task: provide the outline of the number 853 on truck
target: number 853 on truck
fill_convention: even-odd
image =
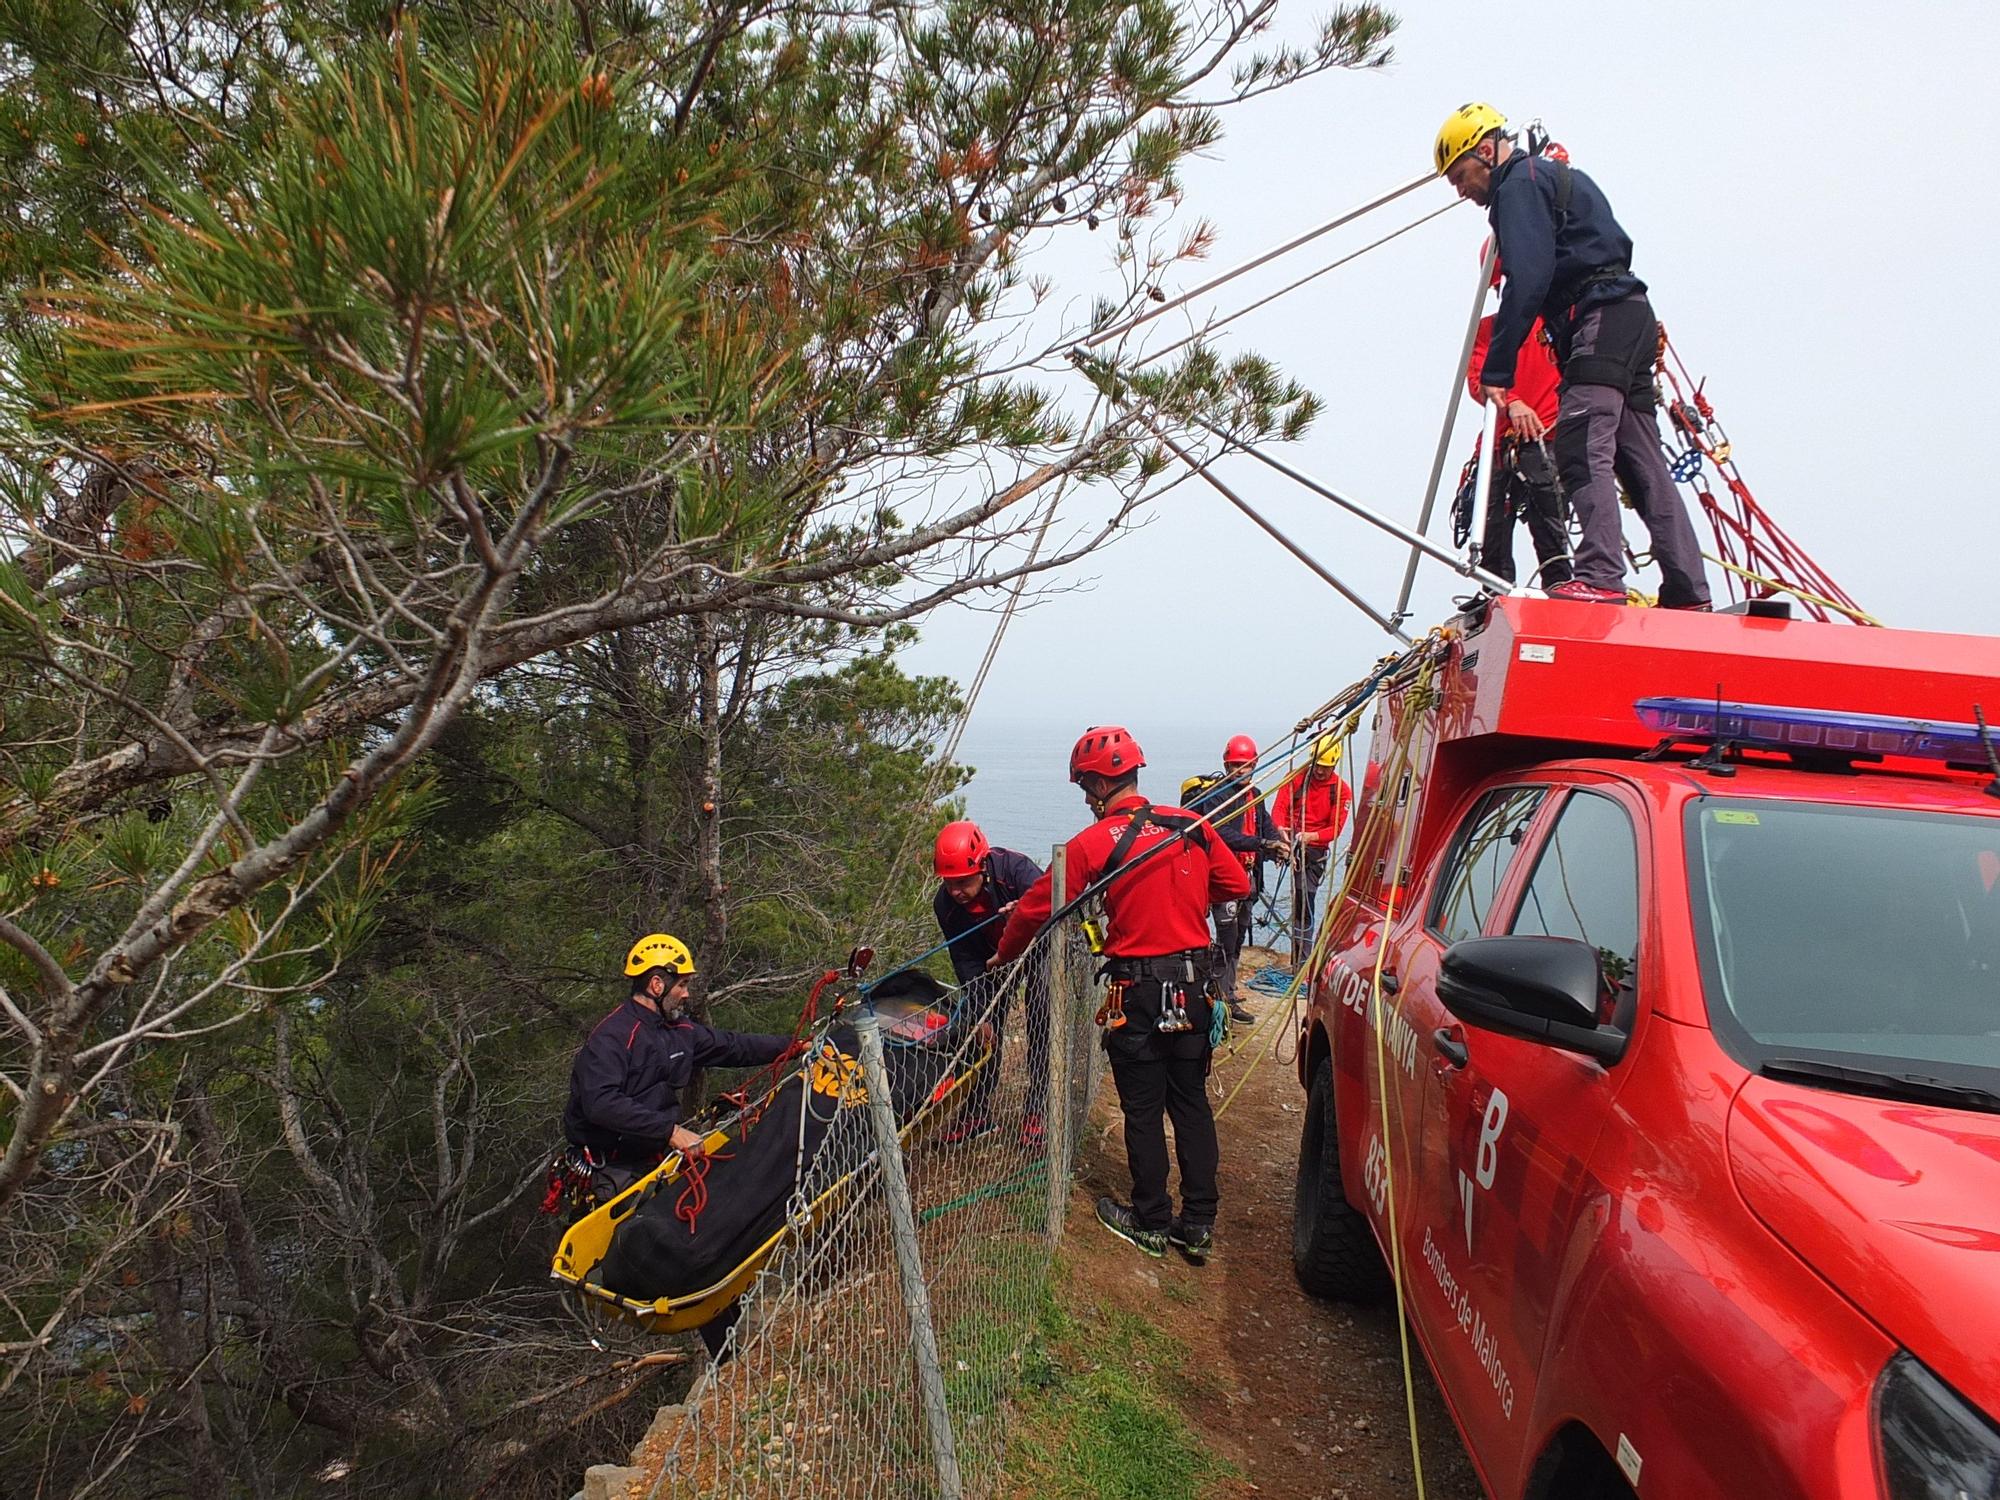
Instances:
[[[1461,620],[1442,649],[1380,696],[1350,866],[1312,976],[1296,1055],[1306,1098],[1292,1245],[1300,1283],[1327,1298],[1399,1297],[1487,1491],[1500,1499],[1990,1500],[2000,1494],[2000,777],[1982,725],[2000,703],[2000,640],[1824,624],[1771,613],[1702,615],[1507,597]]]

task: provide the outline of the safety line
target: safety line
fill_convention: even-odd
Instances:
[[[1330,892],[1317,923],[1314,940],[1304,961],[1299,964],[1282,998],[1287,1002],[1283,1010],[1274,1010],[1251,1034],[1244,1045],[1260,1036],[1264,1025],[1276,1016],[1295,1014],[1298,994],[1324,959],[1334,913],[1352,898],[1360,867],[1354,852],[1372,843],[1375,832],[1384,823],[1392,800],[1378,796],[1368,811],[1366,825],[1357,824],[1349,842],[1349,865],[1338,886]],[[1349,719],[1341,732],[1344,761],[1358,730],[1359,712],[1375,697],[1389,674],[1383,671],[1365,679],[1360,693],[1342,706]],[[1259,1052],[1216,1112],[1219,1117],[1234,1101],[1263,1055]],[[1417,649],[1433,652],[1443,650],[1449,638],[1441,631],[1433,631]],[[1225,1055],[1225,1059],[1244,1048],[1232,1046]],[[1399,660],[1407,666],[1411,652]]]
[[[1056,485],[1030,547],[1022,572],[1016,579],[979,666],[967,690],[959,715],[945,742],[936,748],[921,798],[915,804],[902,841],[864,931],[872,931],[885,920],[894,899],[898,874],[909,862],[918,829],[929,821],[922,815],[933,809],[946,767],[950,765],[1021,598],[1059,506],[1067,481],[1067,474]]]
[[[1383,1144],[1383,1183],[1390,1238],[1392,1283],[1395,1291],[1409,1433],[1417,1498],[1424,1500],[1425,1493],[1417,1419],[1402,1260],[1402,1245],[1396,1199],[1387,1066],[1388,1018],[1382,1017],[1382,977],[1390,931],[1395,921],[1398,898],[1404,891],[1403,869],[1409,841],[1418,820],[1419,785],[1409,747],[1420,721],[1414,707],[1398,739],[1400,769],[1395,779],[1390,779],[1386,767],[1377,794],[1395,800],[1402,774],[1411,776],[1409,794],[1403,801],[1402,825],[1388,871],[1388,886],[1371,984],[1370,1015],[1375,1022],[1377,1088]],[[1411,691],[1420,698],[1427,690],[1431,673],[1427,661]],[[1397,990],[1393,1016],[1400,1018],[1402,991]]]
[[[1186,835],[1180,834],[1153,845],[1095,882],[1052,913],[1044,925],[1044,930],[1057,924],[1086,902],[1096,897],[1114,880],[1132,872],[1163,851],[1182,842]],[[863,997],[889,979],[909,971],[948,949],[956,938],[943,940],[913,958],[903,962],[862,987]],[[1293,747],[1288,744],[1284,750],[1267,750],[1251,767],[1251,776],[1260,776],[1273,765],[1290,757]],[[998,911],[956,936],[963,937],[980,930],[1008,914]],[[1198,814],[1197,826],[1210,829],[1217,810]],[[1016,966],[1026,958],[1026,953],[1012,962]],[[1294,742],[1301,729],[1296,727],[1293,732]],[[1269,794],[1259,791],[1259,801]]]
[[[1327,274],[1457,208],[1463,200],[1454,200],[1337,259],[1234,312],[1206,324],[1200,329],[1166,348],[1150,353],[1136,362],[1133,368],[1144,368],[1194,343],[1211,337],[1222,328]]]
[[[1413,191],[1438,180],[1434,173],[1426,173],[1345,213],[1144,312],[1083,339],[1075,347],[1082,349],[1094,348],[1175,310],[1189,301],[1268,263]]]
[[[1804,601],[1845,615],[1861,624],[1877,627],[1883,625],[1880,620],[1857,606],[1812,593],[1799,587],[1755,572],[1718,556],[1704,553],[1703,558],[1733,574],[1777,592],[1788,593]]]

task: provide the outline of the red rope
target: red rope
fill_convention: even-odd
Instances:
[[[684,1184],[674,1206],[674,1216],[687,1226],[691,1239],[695,1234],[699,1217],[707,1206],[709,1195],[707,1177],[714,1161],[728,1159],[729,1153],[709,1153],[698,1147],[683,1151],[681,1177]]]
[[[1713,404],[1695,381],[1662,329],[1655,371],[1668,396],[1669,425],[1684,451],[1699,454],[1701,462],[1713,467],[1727,491],[1728,502],[1721,500],[1698,478],[1681,481],[1691,485],[1715,533],[1718,555],[1731,565],[1762,575],[1789,588],[1820,597],[1859,612],[1860,607],[1758,504],[1738,470],[1727,437],[1716,421]],[[1824,622],[1834,613],[1808,597],[1799,601],[1811,615]],[[1730,572],[1727,582],[1732,596],[1746,594],[1753,585]]]

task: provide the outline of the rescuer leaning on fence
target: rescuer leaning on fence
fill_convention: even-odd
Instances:
[[[1205,1080],[1223,1013],[1209,998],[1209,906],[1246,897],[1251,879],[1236,854],[1195,815],[1181,808],[1150,806],[1137,789],[1144,754],[1123,728],[1089,729],[1072,750],[1069,775],[1100,820],[1066,845],[1066,880],[1079,890],[1105,879],[1107,1001],[1098,1018],[1125,1122],[1125,1141],[1133,1184],[1131,1205],[1100,1197],[1096,1215],[1110,1231],[1157,1258],[1171,1241],[1198,1264],[1211,1254],[1217,1201],[1218,1142]],[[995,965],[1011,962],[1026,950],[1052,915],[1052,879],[1044,874],[1021,899],[1000,940]],[[1182,1212],[1172,1215],[1163,1112],[1172,1116],[1181,1178]]]
[[[957,1120],[943,1137],[947,1144],[961,1144],[991,1134],[996,1127],[990,1112],[1002,1061],[1007,1016],[1017,990],[1021,991],[1027,1032],[1027,1091],[1018,1139],[1022,1148],[1038,1151],[1044,1148],[1044,1117],[1049,1065],[1049,1028],[1046,953],[1022,977],[988,973],[1005,918],[1043,873],[1034,861],[1016,851],[993,846],[975,823],[955,820],[939,831],[934,848],[934,868],[940,883],[932,905],[956,978],[965,988],[969,1014],[987,1019],[993,1028],[994,1053]]]
[[[698,1069],[716,1066],[751,1066],[773,1062],[794,1045],[790,1036],[734,1033],[694,1022],[684,1015],[696,963],[687,947],[672,935],[654,932],[633,945],[624,968],[632,987],[627,999],[597,1024],[574,1061],[562,1127],[570,1145],[585,1156],[596,1202],[604,1203],[658,1165],[667,1151],[698,1148],[701,1138],[682,1124],[681,1096]]]

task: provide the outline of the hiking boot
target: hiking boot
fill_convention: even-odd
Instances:
[[[1549,588],[1546,595],[1551,599],[1622,606],[1627,603],[1627,594],[1622,590],[1610,590],[1597,587],[1581,580],[1573,578]]]
[[[1189,1223],[1177,1216],[1168,1230],[1169,1241],[1190,1263],[1199,1266],[1207,1263],[1213,1250],[1213,1224]]]
[[[1693,612],[1713,612],[1713,605],[1708,599],[1670,604],[1663,601],[1657,606],[1662,609]]]
[[[1021,1147],[1035,1154],[1041,1154],[1046,1147],[1043,1115],[1037,1111],[1029,1111],[1024,1116],[1020,1131],[1019,1140]]]
[[[943,1134],[941,1139],[944,1144],[957,1145],[969,1143],[992,1133],[996,1128],[990,1117],[980,1115],[961,1119]]]
[[[1096,1201],[1096,1214],[1100,1223],[1115,1235],[1133,1245],[1147,1255],[1157,1258],[1164,1256],[1168,1241],[1168,1230],[1142,1227],[1137,1222],[1130,1207],[1107,1196]]]
[[[1231,1000],[1228,1004],[1228,1011],[1231,1021],[1247,1024],[1254,1023],[1256,1016],[1241,1000]]]

